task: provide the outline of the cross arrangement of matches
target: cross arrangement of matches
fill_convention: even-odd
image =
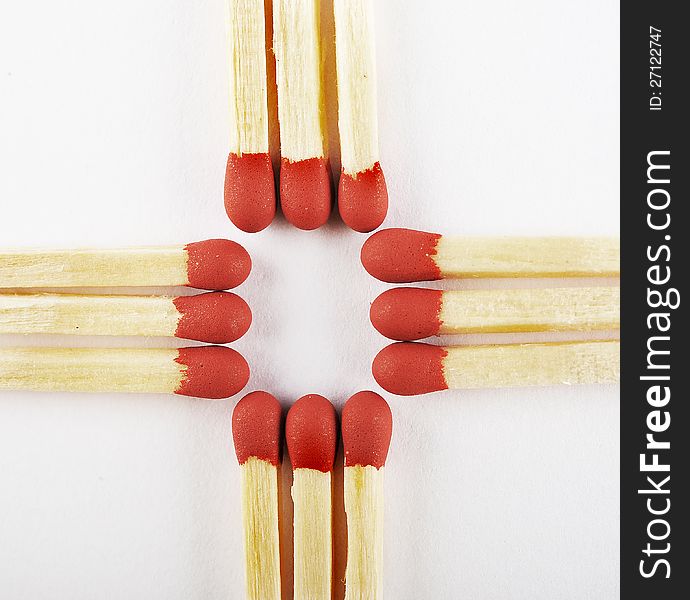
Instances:
[[[243,299],[231,292],[217,291],[188,296],[98,295],[67,293],[38,293],[39,288],[160,287],[188,286],[201,289],[224,290],[241,284],[251,271],[251,259],[243,246],[228,240],[208,240],[182,246],[84,250],[28,250],[0,251],[0,288],[13,292],[0,295],[0,334],[71,334],[101,336],[168,336],[216,344],[232,343],[246,333],[252,321],[251,310]],[[81,392],[137,392],[178,394],[213,399],[230,397],[243,389],[249,378],[249,367],[244,358],[234,350],[220,345],[178,349],[0,348],[0,389]]]
[[[332,404],[324,397],[312,393],[296,401],[288,412],[285,428],[286,439],[293,470],[292,496],[294,505],[294,598],[303,598],[313,600],[330,600],[332,592],[332,567],[333,557],[332,534],[332,474],[338,436],[336,411]]]

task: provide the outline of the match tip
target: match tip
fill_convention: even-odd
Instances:
[[[298,399],[290,409],[287,416],[285,430],[288,449],[293,468],[304,468],[327,472],[332,471],[335,458],[337,443],[337,418],[335,408],[326,398],[315,394],[310,394]]]
[[[252,314],[250,308],[244,300],[235,294],[228,292],[212,292],[203,294],[175,298],[173,302],[180,315],[175,337],[216,344],[225,344],[235,341],[244,335],[249,329],[252,319]]]
[[[176,362],[186,367],[181,383],[175,393],[188,396],[211,399],[223,399],[235,395],[244,388],[248,381],[250,373],[248,364],[241,354],[230,348],[222,346],[204,346],[179,349]]]
[[[280,183],[280,200],[283,213],[288,221],[298,228],[304,230],[313,230],[319,228],[328,221],[331,210],[332,202],[330,169],[326,158],[313,158],[294,162],[284,158],[281,160]]]
[[[441,278],[441,272],[433,260],[440,235],[402,228],[383,229],[369,237],[364,244],[361,251],[361,260],[364,267],[372,276],[382,281],[393,283],[404,283],[420,281],[436,280]]]
[[[231,221],[240,229],[246,232],[253,233],[260,231],[269,226],[275,216],[276,206],[275,186],[273,170],[271,159],[269,153],[242,154],[238,155],[231,152],[227,162],[224,193],[226,211]]]
[[[362,391],[351,397],[346,403],[342,412],[342,435],[346,467],[355,465],[368,466],[373,466],[378,469],[384,466],[386,460],[392,434],[392,416],[390,408],[386,401],[379,395],[371,391]]]
[[[342,172],[339,183],[338,200],[339,210],[342,220],[352,229],[358,232],[365,233],[372,231],[382,224],[386,216],[388,208],[388,196],[386,182],[380,165],[377,161],[371,169],[352,175]]]
[[[235,407],[232,417],[232,427],[233,439],[238,462],[243,465],[249,458],[254,457],[277,466],[280,462],[282,414],[281,406],[274,396],[264,391],[255,391],[243,397]]]
[[[384,292],[375,299],[370,308],[370,319],[372,324],[382,335],[395,340],[416,340],[438,335],[441,324],[439,316],[442,302],[442,294],[440,290],[413,288],[394,288]]]
[[[212,239],[188,244],[185,248],[187,255],[188,286],[200,289],[215,290],[223,290],[233,288],[241,284],[247,279],[252,267],[251,259],[247,251],[238,243],[224,239]]]
[[[448,352],[442,347],[427,344],[402,342],[389,345],[380,351],[374,359],[372,366],[372,372],[375,379],[382,388],[393,394],[407,396],[427,393],[442,390],[448,388],[443,369],[443,360]]]

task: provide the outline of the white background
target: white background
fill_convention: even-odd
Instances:
[[[339,406],[356,390],[377,387],[370,374],[370,359],[387,342],[368,325],[368,305],[385,286],[367,276],[357,259],[364,236],[350,232],[336,219],[317,233],[299,232],[280,220],[260,235],[240,235],[223,214],[222,191],[228,134],[225,0],[59,0],[0,4],[0,246],[107,246],[176,243],[223,236],[242,241],[255,259],[251,279],[238,290],[252,305],[255,325],[237,345],[254,370],[247,391],[262,388],[274,392],[286,406],[303,393],[323,393]],[[617,234],[618,225],[618,2],[523,0],[406,2],[376,1],[382,164],[387,176],[392,207],[386,224],[459,234]],[[244,582],[238,469],[232,448],[230,415],[237,398],[216,402],[161,396],[62,395],[0,392],[0,597],[4,600],[85,599],[241,600]],[[385,596],[392,600],[610,600],[618,597],[618,387],[595,387],[443,392],[416,398],[388,397],[394,413],[394,437],[387,466]],[[26,339],[5,337],[0,344],[175,345],[173,340]],[[328,76],[332,139],[336,140],[332,76]],[[289,520],[289,468],[286,464],[284,504]],[[327,25],[328,61],[332,61],[332,30]],[[339,538],[343,518],[337,506]]]

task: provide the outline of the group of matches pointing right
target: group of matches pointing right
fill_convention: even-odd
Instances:
[[[370,312],[371,322],[380,333],[399,342],[386,347],[375,357],[372,367],[374,378],[387,391],[400,395],[415,395],[451,388],[455,389],[589,383],[613,383],[619,380],[619,340],[462,346],[440,346],[410,342],[436,335],[470,333],[500,333],[562,331],[606,331],[620,328],[620,287],[593,287],[444,291],[432,289],[401,287],[386,291],[373,302]],[[375,233],[364,244],[361,254],[363,266],[373,277],[389,283],[407,283],[442,279],[544,277],[614,277],[619,275],[619,241],[612,238],[495,238],[451,237],[406,229],[387,229]]]
[[[288,412],[285,424],[285,436],[293,470],[294,599],[331,600],[333,586],[332,475],[337,448],[338,432],[337,414],[332,404],[321,396],[312,393],[297,400]],[[378,599],[383,597],[383,474],[392,432],[392,414],[386,401],[374,392],[364,391],[354,395],[346,402],[342,411],[341,431],[344,453],[344,503],[347,521],[347,562],[345,574],[345,600]],[[277,400],[267,392],[254,392],[242,398],[233,411],[233,435],[236,454],[242,470],[242,502],[246,563],[246,599],[251,600],[277,600],[281,599],[279,481],[279,471],[282,443],[282,409]]]
[[[275,56],[281,160],[278,186],[283,214],[290,223],[303,230],[313,230],[325,224],[330,216],[332,204],[332,185],[327,143],[325,98],[320,23],[320,0],[273,0],[273,48]],[[225,207],[231,222],[246,232],[258,232],[269,226],[276,213],[275,181],[269,146],[268,79],[267,62],[271,60],[271,53],[267,51],[265,0],[234,0],[230,5],[230,45],[231,135],[225,182]],[[333,0],[336,37],[336,66],[339,110],[338,121],[342,166],[338,192],[339,212],[344,222],[355,231],[370,232],[380,226],[387,214],[388,200],[386,184],[379,162],[373,0]]]

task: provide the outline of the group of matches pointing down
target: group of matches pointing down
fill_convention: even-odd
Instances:
[[[433,336],[450,334],[564,331],[603,331],[620,329],[620,290],[618,286],[590,287],[471,290],[441,290],[406,287],[394,288],[383,293],[371,304],[370,317],[373,326],[385,336],[399,342],[386,347],[377,354],[372,365],[373,378],[387,391],[400,395],[414,395],[446,389],[486,388],[560,384],[613,383],[619,380],[619,341],[615,340],[461,346],[440,346],[411,342]],[[444,279],[483,278],[614,277],[619,275],[619,241],[612,238],[495,238],[451,237],[406,229],[388,229],[377,232],[366,241],[361,252],[362,265],[373,277],[389,283],[406,283]]]
[[[0,251],[0,310],[0,334],[61,334],[107,336],[166,336],[217,344],[226,344],[237,340],[247,332],[252,320],[251,310],[244,300],[234,293],[221,291],[241,285],[251,272],[251,259],[243,246],[228,240],[207,240],[182,246],[91,250],[42,250]],[[213,399],[230,397],[242,390],[249,379],[249,365],[237,351],[223,346],[203,346],[177,349],[89,348],[0,348],[0,389],[93,392],[137,392],[170,393]],[[112,288],[172,287],[183,286],[216,291],[187,296],[104,295],[65,293],[39,293],[40,289]]]
[[[335,407],[322,396],[312,394],[300,398],[289,410],[285,424],[285,435],[293,471],[294,595],[294,599],[331,600],[333,585],[333,519],[332,476],[338,441],[338,422]],[[383,598],[383,474],[392,432],[392,418],[390,408],[383,398],[373,392],[364,391],[350,397],[342,411],[341,434],[344,452],[344,501],[347,523],[347,562],[345,574],[345,600],[353,600]],[[265,392],[253,392],[242,399],[235,408],[232,421],[235,450],[242,473],[242,505],[246,563],[246,599],[251,600],[279,600],[281,596],[280,550],[279,471],[282,443],[282,411],[277,399]]]
[[[332,204],[332,180],[328,154],[320,9],[320,0],[273,0],[273,49],[275,56],[281,162],[278,186],[282,211],[288,221],[302,230],[313,230],[325,224],[330,216]],[[258,232],[269,226],[276,213],[276,187],[269,145],[268,77],[267,26],[264,0],[234,0],[230,5],[230,149],[225,176],[225,207],[230,220],[243,231]],[[379,160],[373,0],[333,0],[336,40],[336,70],[338,97],[338,121],[341,155],[341,174],[338,189],[338,206],[342,220],[355,231],[370,232],[380,226],[386,216],[388,204],[387,188]]]

